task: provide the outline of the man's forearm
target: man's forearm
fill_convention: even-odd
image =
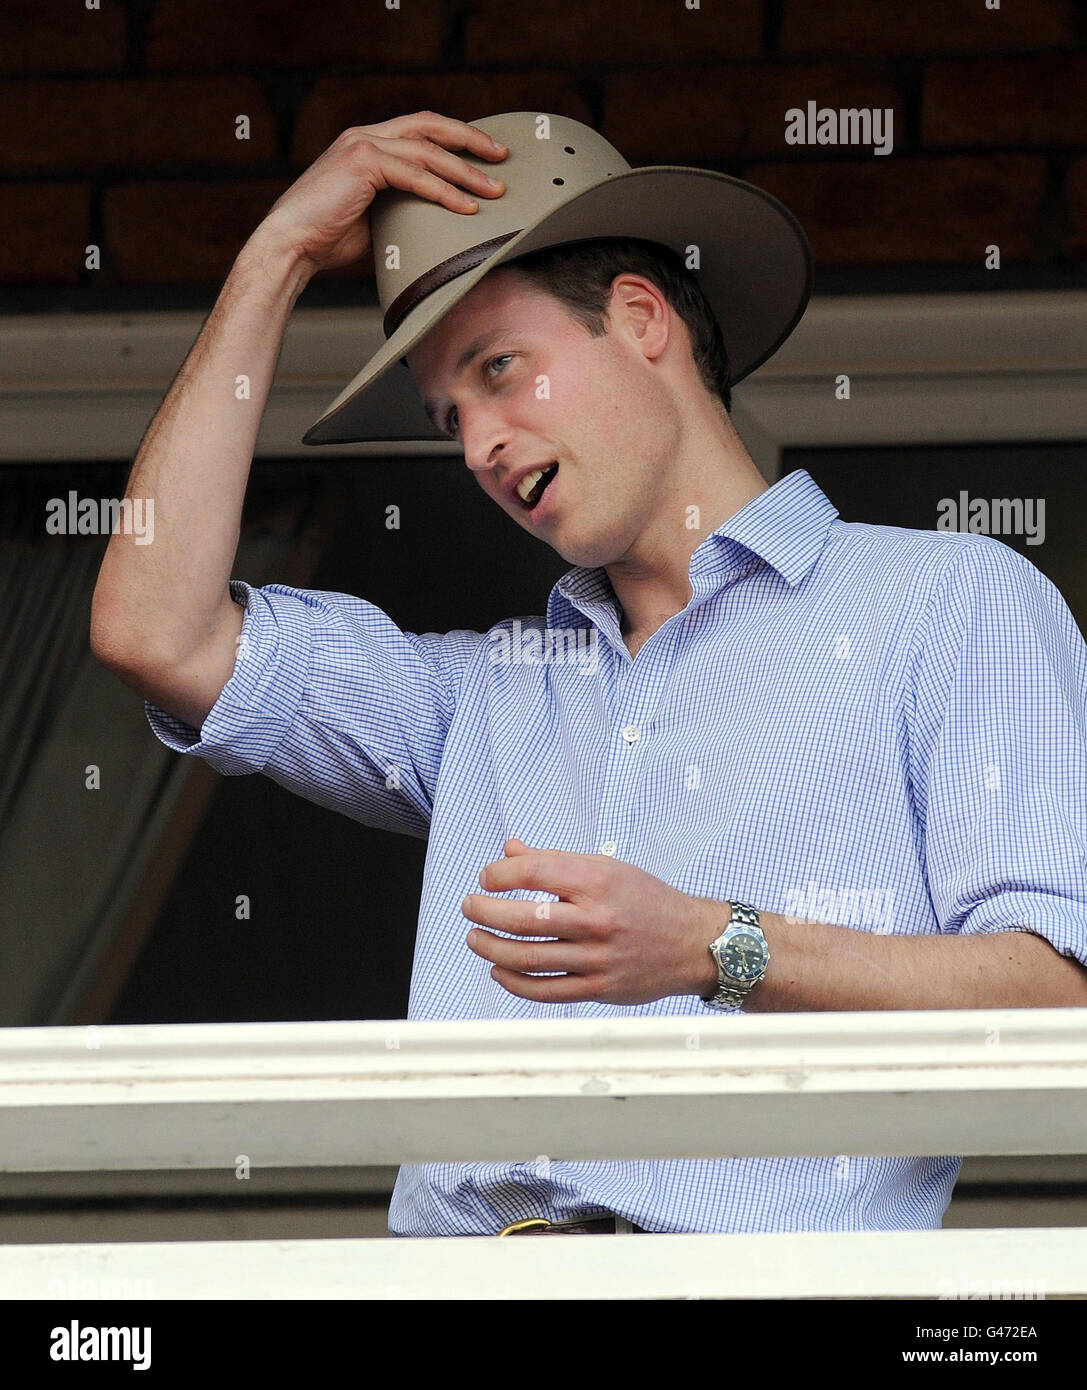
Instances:
[[[100,570],[93,613],[95,635],[106,650],[153,645],[159,654],[178,654],[200,642],[222,608],[238,542],[245,491],[260,424],[291,310],[310,273],[294,258],[257,231],[236,260],[215,305],[143,439],[128,480],[126,496],[154,500],[154,543],[136,546],[131,536],[119,532],[112,536]]]
[[[770,949],[770,963],[765,977],[753,988],[744,1005],[744,1012],[1087,1006],[1087,969],[1076,959],[1061,955],[1046,939],[1033,932],[1014,930],[971,935],[904,935],[869,931],[803,920],[789,922],[784,916],[760,910],[760,921]],[[698,937],[708,945],[728,918],[728,904],[700,898]],[[699,992],[707,995],[716,984],[716,970],[707,950],[708,964],[703,963]]]

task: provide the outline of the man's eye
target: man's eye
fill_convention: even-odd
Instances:
[[[445,431],[450,438],[454,438],[456,427],[455,423],[457,411],[454,406],[447,415],[445,425]],[[493,363],[511,359],[514,354],[506,353],[497,355],[488,360],[483,364],[485,372]]]

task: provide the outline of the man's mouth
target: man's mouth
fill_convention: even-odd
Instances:
[[[518,484],[516,490],[523,506],[528,510],[533,510],[540,500],[544,492],[558,470],[559,463],[555,462],[540,470],[534,470],[525,476]]]

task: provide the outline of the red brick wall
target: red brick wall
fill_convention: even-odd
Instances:
[[[269,206],[342,128],[428,107],[467,120],[508,109],[551,110],[585,120],[603,131],[633,163],[693,163],[749,178],[782,198],[805,225],[821,266],[982,265],[987,245],[999,244],[1003,263],[1052,266],[1087,259],[1087,59],[1083,10],[1074,0],[1001,0],[997,11],[976,0],[702,0],[607,0],[407,0],[391,11],[382,0],[128,0],[101,0],[97,11],[78,0],[6,0],[0,11],[0,285],[81,286],[217,283]],[[891,107],[895,150],[885,158],[855,147],[786,145],[785,110],[812,100],[822,107]],[[84,268],[84,247],[101,246],[101,269]],[[249,117],[250,139],[234,138],[239,114]]]

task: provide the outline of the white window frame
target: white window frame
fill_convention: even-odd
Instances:
[[[734,417],[744,442],[769,481],[779,477],[784,447],[908,445],[1083,440],[1087,435],[1087,291],[994,291],[990,293],[815,297],[796,331],[773,358],[734,391]],[[0,382],[0,459],[8,461],[130,458],[207,316],[200,312],[156,311],[147,313],[0,316],[4,367]],[[296,309],[290,320],[255,451],[258,457],[435,455],[461,459],[455,445],[393,443],[304,446],[300,437],[383,341],[378,308]],[[850,378],[850,400],[836,400],[835,381],[842,373]]]

